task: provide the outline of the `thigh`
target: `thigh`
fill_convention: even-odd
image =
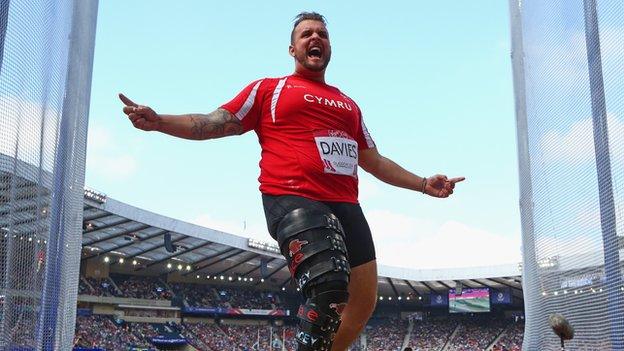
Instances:
[[[263,204],[268,230],[273,239],[277,240],[277,227],[285,215],[298,208],[315,209],[321,210],[325,212],[331,212],[330,208],[321,202],[299,196],[291,195],[272,196],[263,194],[262,196]]]
[[[370,228],[359,204],[343,203],[333,203],[325,202],[339,219],[345,233],[345,243],[347,248],[349,261],[351,268],[356,267],[376,259],[376,255],[374,245]]]

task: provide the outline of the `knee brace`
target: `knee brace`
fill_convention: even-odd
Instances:
[[[334,336],[340,324],[340,316],[348,298],[348,286],[350,271],[344,239],[344,233],[339,221],[333,214],[321,211],[300,208],[293,211],[284,216],[277,229],[277,237],[281,252],[286,257],[291,275],[306,299],[305,303],[299,307],[297,315],[300,321],[300,328],[296,335],[300,351],[330,350]]]

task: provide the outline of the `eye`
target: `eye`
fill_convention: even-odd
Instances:
[[[319,36],[324,39],[328,38],[328,33],[326,32],[319,32]]]

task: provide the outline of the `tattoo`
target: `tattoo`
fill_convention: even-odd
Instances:
[[[218,138],[233,135],[238,135],[242,133],[243,129],[242,125],[239,119],[228,111],[222,109],[218,109],[206,115],[194,114],[190,115],[190,117],[192,124],[191,130],[193,139],[200,140]]]

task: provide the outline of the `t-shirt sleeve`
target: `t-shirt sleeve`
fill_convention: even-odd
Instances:
[[[262,108],[262,95],[260,91],[263,80],[257,80],[246,86],[235,98],[220,107],[228,111],[238,118],[241,122],[243,127],[243,133],[244,133],[255,128],[257,123],[260,119]]]
[[[376,146],[364,122],[362,114],[358,107],[359,118],[356,136],[356,140],[358,144],[358,150],[368,149],[376,147]]]

